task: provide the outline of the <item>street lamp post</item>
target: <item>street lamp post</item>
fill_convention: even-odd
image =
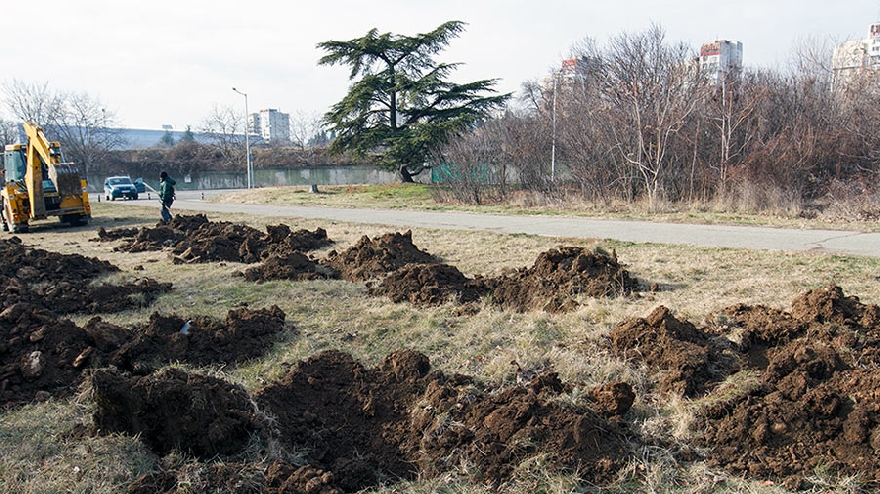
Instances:
[[[551,182],[555,182],[556,154],[556,143],[557,121],[557,105],[558,73],[554,72],[553,87],[552,128],[551,166]]]
[[[252,176],[251,161],[249,149],[249,127],[248,120],[249,116],[248,109],[247,94],[240,91],[233,87],[233,91],[244,96],[245,106],[245,135],[246,155],[247,177],[247,187],[248,189],[252,188]]]

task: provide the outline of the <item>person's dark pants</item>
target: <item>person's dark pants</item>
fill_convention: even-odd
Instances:
[[[162,204],[161,213],[163,223],[167,223],[171,221],[172,219],[172,215],[170,211],[170,206],[172,205],[165,203]]]

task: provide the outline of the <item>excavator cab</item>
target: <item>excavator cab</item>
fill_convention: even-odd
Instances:
[[[4,154],[4,164],[5,176],[7,181],[14,181],[24,186],[27,157],[27,144],[14,144],[12,145],[7,145]],[[42,170],[42,182],[44,201],[47,211],[56,210],[60,207],[61,202],[59,194],[54,182],[49,178],[48,169],[43,163]],[[60,157],[60,149],[54,148],[49,149],[55,149]]]

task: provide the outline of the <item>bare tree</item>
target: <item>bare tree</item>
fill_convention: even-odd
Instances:
[[[116,126],[115,114],[111,111],[107,111],[101,101],[85,92],[80,93],[57,91],[50,88],[47,83],[37,84],[28,84],[14,79],[11,83],[4,84],[7,107],[18,119],[35,122],[43,127],[48,137],[60,141],[67,161],[77,164],[87,180],[91,168],[111,149],[121,144],[121,135]]]
[[[600,66],[607,84],[606,95],[612,99],[612,122],[617,124],[616,131],[619,136],[617,149],[621,158],[640,174],[649,203],[653,205],[659,196],[667,168],[671,166],[669,152],[677,135],[699,102],[692,91],[696,78],[695,67],[688,62],[694,58],[690,48],[681,43],[667,45],[664,31],[655,24],[643,34],[621,34],[611,40],[605,60]]]
[[[323,131],[322,122],[322,115],[315,113],[307,114],[306,112],[299,110],[292,116],[290,123],[290,135],[292,143],[304,152],[310,141]]]
[[[694,145],[693,132],[686,128],[693,125],[702,95],[692,51],[683,43],[667,43],[663,29],[655,25],[642,33],[625,33],[612,38],[603,49],[594,40],[586,39],[574,49],[573,58],[564,72],[555,72],[550,84],[544,84],[539,106],[543,120],[556,122],[553,134],[559,157],[567,166],[571,177],[591,196],[606,196],[616,193],[629,200],[642,193],[653,206],[661,195],[667,195],[680,186],[679,179],[691,165]]]
[[[42,126],[58,120],[58,113],[62,111],[64,95],[50,88],[48,82],[29,84],[19,80],[15,79],[2,85],[6,101],[6,105],[11,114],[20,120],[33,121]]]
[[[7,120],[0,118],[0,145],[4,146],[10,144],[14,144],[18,139],[19,128],[17,122]]]
[[[221,107],[215,104],[211,112],[202,123],[200,129],[206,136],[209,142],[207,145],[212,149],[213,155],[220,159],[226,167],[233,169],[245,161],[245,150],[244,139],[247,138],[245,134],[245,123],[232,106]]]
[[[726,75],[709,88],[710,94],[706,111],[706,115],[712,123],[717,133],[718,152],[717,157],[709,162],[709,166],[717,171],[717,193],[722,199],[726,196],[732,168],[741,164],[745,157],[748,146],[757,130],[751,121],[759,104],[765,95],[765,88],[750,77],[730,77]]]
[[[510,156],[505,146],[509,141],[507,134],[509,119],[514,117],[507,116],[502,118],[494,119],[482,125],[451,137],[448,142],[434,151],[431,156],[432,170],[440,175],[440,183],[446,185],[454,198],[459,202],[471,204],[481,204],[503,200],[506,194],[509,175]]]
[[[62,107],[55,120],[51,122],[52,129],[64,145],[66,156],[81,167],[87,179],[89,171],[111,149],[120,144],[122,140],[121,135],[116,128],[116,121],[114,112],[105,109],[100,101],[86,93],[67,93],[63,98]]]

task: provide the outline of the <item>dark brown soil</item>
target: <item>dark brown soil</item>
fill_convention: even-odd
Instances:
[[[98,370],[92,373],[91,382],[96,410],[94,414],[94,424],[97,429],[106,432],[123,432],[138,436],[156,453],[163,454],[176,450],[204,459],[239,452],[246,446],[252,434],[261,429],[261,421],[246,390],[220,379],[174,368],[168,368],[146,376],[129,376],[114,370]]]
[[[319,228],[312,232],[305,230],[292,231],[287,225],[267,226],[266,233],[245,225],[228,222],[211,222],[203,213],[191,216],[176,215],[167,225],[158,225],[153,228],[128,229],[107,231],[98,230],[98,241],[113,241],[123,239],[123,244],[116,249],[128,252],[137,252],[170,249],[177,262],[196,263],[225,261],[251,263],[296,251],[305,252],[333,244],[324,230]]]
[[[431,371],[428,357],[412,351],[400,351],[387,356],[381,366],[366,369],[349,355],[338,351],[325,351],[299,364],[279,381],[256,392],[254,397],[261,408],[277,418],[279,438],[290,447],[308,449],[310,465],[320,469],[332,471],[339,487],[350,491],[373,485],[382,477],[412,478],[416,475],[433,475],[467,461],[477,465],[485,481],[496,484],[506,479],[521,460],[539,453],[550,454],[552,468],[578,468],[583,477],[600,484],[609,481],[628,456],[624,438],[627,430],[619,421],[604,418],[587,410],[565,409],[553,399],[566,389],[555,374],[540,375],[523,385],[495,392],[479,389],[470,377]],[[624,403],[612,408],[624,411],[628,408]]]
[[[682,321],[674,317],[666,307],[659,306],[647,318],[632,318],[619,323],[610,333],[612,349],[623,358],[644,362],[650,367],[659,370],[658,390],[663,393],[672,393],[691,397],[704,393],[710,383],[716,383],[728,375],[733,367],[733,360],[724,357],[723,349],[716,347],[706,334],[687,321]]]
[[[488,293],[488,289],[484,284],[466,277],[456,267],[446,264],[409,264],[389,274],[376,286],[370,287],[370,293],[377,295],[385,295],[394,302],[408,302],[418,306],[434,306],[449,302],[464,304],[478,301]]]
[[[703,415],[702,431],[694,444],[708,451],[708,464],[760,479],[780,481],[790,488],[811,488],[808,478],[821,469],[832,475],[858,475],[870,482],[880,483],[880,329],[877,306],[861,304],[857,297],[845,296],[838,286],[806,291],[792,302],[792,313],[760,306],[735,305],[711,317],[712,325],[705,332],[672,316],[667,308],[659,307],[646,318],[635,318],[622,322],[611,331],[612,348],[624,357],[643,361],[653,371],[659,390],[689,396],[706,396],[711,404]],[[739,371],[760,376],[752,384],[733,391],[728,388],[714,398],[714,384]],[[730,339],[712,335],[731,335]]]
[[[261,283],[266,281],[283,279],[301,281],[323,279],[340,279],[340,273],[332,268],[318,263],[303,253],[296,251],[291,251],[285,253],[277,252],[271,256],[267,256],[260,265],[246,269],[242,274],[245,280]]]
[[[628,295],[639,289],[638,283],[618,261],[614,252],[609,255],[600,250],[594,251],[580,247],[560,247],[539,254],[532,266],[485,282],[490,289],[492,302],[505,309],[520,312],[543,310],[547,312],[565,312],[575,309],[578,305],[574,298],[580,296],[599,298]]]
[[[0,257],[3,261],[0,265],[0,289],[4,295],[0,301],[0,311],[19,303],[31,304],[59,315],[79,313],[107,313],[148,306],[160,295],[171,290],[171,285],[146,279],[114,285],[92,283],[101,276],[120,271],[117,267],[106,261],[75,254],[60,254],[26,246],[16,237],[0,240]]]
[[[381,279],[390,273],[411,263],[422,264],[438,263],[438,259],[415,246],[412,241],[412,232],[408,230],[405,234],[395,233],[389,233],[374,239],[364,236],[353,246],[341,253],[332,250],[321,263],[341,273],[343,279],[354,282]]]
[[[176,315],[166,316],[153,313],[147,326],[130,333],[128,339],[108,355],[106,363],[120,369],[137,373],[146,373],[174,362],[184,362],[200,366],[212,364],[238,364],[264,355],[275,343],[275,337],[285,329],[285,313],[275,305],[268,309],[253,309],[243,308],[229,311],[224,322],[203,316],[194,317],[190,320]],[[99,332],[112,335],[109,342],[99,339],[96,344],[113,347],[118,335],[125,330],[103,322],[99,319],[92,319],[86,327],[85,331],[93,335]]]
[[[347,354],[330,349],[301,362],[282,379],[257,391],[252,398],[271,421],[265,420],[253,407],[250,397],[240,388],[209,377],[170,368],[141,378],[107,370],[96,370],[91,381],[96,402],[95,427],[100,430],[138,434],[151,449],[160,454],[177,449],[203,458],[241,453],[253,433],[272,438],[290,449],[307,453],[308,465],[300,468],[278,461],[267,467],[260,492],[353,492],[385,481],[437,475],[466,461],[480,470],[481,481],[497,486],[509,477],[520,462],[539,453],[544,455],[551,470],[577,470],[584,480],[599,485],[611,482],[630,457],[628,427],[620,417],[632,403],[632,389],[620,382],[594,391],[604,405],[602,411],[561,406],[557,397],[569,388],[553,373],[539,374],[521,385],[496,391],[479,389],[470,377],[431,371],[428,357],[408,350],[392,353],[377,368],[366,368]],[[132,488],[168,491],[176,483],[167,475],[153,475],[140,478]]]
[[[185,334],[180,332],[188,320],[177,316],[164,316],[154,313],[145,328],[128,329],[104,322],[97,316],[82,328],[43,309],[24,303],[18,303],[0,313],[0,406],[9,406],[31,401],[70,396],[84,380],[84,372],[89,369],[111,366],[121,370],[145,374],[170,363],[181,362],[199,365],[240,363],[263,355],[271,348],[277,335],[285,328],[285,314],[276,307],[258,310],[243,308],[228,312],[225,322],[203,317],[193,317]]]
[[[519,312],[542,310],[549,312],[566,312],[577,308],[576,296],[603,297],[631,294],[639,285],[617,261],[615,256],[579,247],[560,247],[540,254],[533,265],[495,278],[477,277],[473,279],[466,278],[456,267],[443,264],[409,264],[389,274],[375,287],[371,288],[371,293],[387,295],[394,302],[408,301],[419,306],[437,305],[450,301],[463,304],[474,304],[484,297],[503,309]]]
[[[87,368],[92,346],[85,331],[67,319],[60,319],[54,314],[40,307],[21,302],[5,309],[0,315],[0,407],[34,400],[41,401],[54,397],[70,396],[82,381],[82,373]]]
[[[738,473],[745,473],[757,478],[785,479],[788,486],[803,486],[816,469],[823,469],[832,474],[860,475],[866,480],[880,483],[880,352],[880,330],[877,306],[860,304],[857,297],[846,297],[838,286],[807,291],[793,301],[791,315],[762,309],[757,311],[773,315],[761,318],[740,306],[725,311],[735,326],[741,326],[749,337],[743,343],[749,367],[762,373],[761,385],[736,397],[721,402],[707,411],[705,418],[706,433],[699,443],[712,447],[708,462]],[[761,321],[781,321],[777,332]]]

